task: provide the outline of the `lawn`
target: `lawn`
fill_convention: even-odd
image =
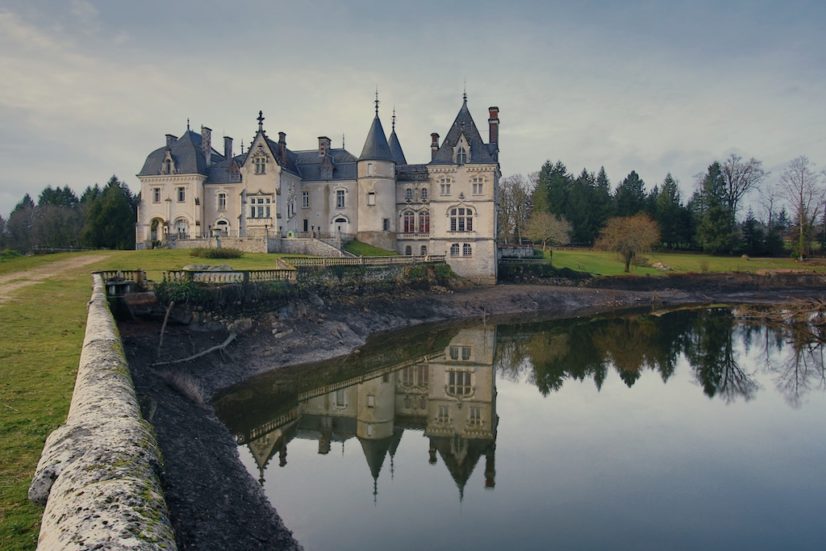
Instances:
[[[0,345],[0,460],[0,550],[33,549],[36,545],[42,510],[27,501],[27,489],[47,435],[65,420],[72,394],[85,328],[86,306],[91,290],[90,272],[97,270],[144,268],[151,279],[159,280],[162,270],[180,268],[187,264],[227,264],[238,269],[261,269],[274,267],[275,254],[245,254],[241,259],[219,260],[193,258],[184,250],[154,250],[150,251],[102,251],[4,259],[0,264],[0,275],[19,273],[24,280],[28,270],[82,255],[97,255],[100,260],[82,267],[64,271],[56,276],[17,291],[8,302],[0,303],[0,325],[3,335]]]
[[[826,263],[818,259],[801,263],[791,258],[759,258],[721,257],[691,253],[653,252],[642,255],[648,266],[632,266],[631,275],[663,275],[667,273],[738,272],[754,272],[762,270],[802,270],[826,273]],[[569,268],[573,270],[586,272],[596,275],[622,275],[624,267],[623,262],[616,253],[586,249],[554,249],[552,257],[553,266],[557,268]],[[652,267],[657,262],[671,269],[666,271]]]
[[[384,249],[356,240],[348,242],[343,249],[357,256],[364,256],[368,257],[373,256],[398,256],[397,252]]]

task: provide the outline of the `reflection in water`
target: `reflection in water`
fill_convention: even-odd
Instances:
[[[247,427],[247,432],[238,436],[239,443],[247,445],[259,468],[259,480],[263,485],[267,464],[278,454],[278,466],[286,466],[288,444],[294,439],[318,441],[318,454],[329,454],[333,442],[343,444],[352,439],[358,440],[373,481],[373,492],[377,495],[379,474],[389,458],[391,477],[394,469],[393,459],[405,431],[422,431],[430,446],[425,460],[436,465],[439,456],[457,485],[461,499],[466,484],[480,459],[485,458],[485,488],[495,487],[496,394],[493,367],[496,329],[492,325],[458,330],[445,348],[435,353],[381,368],[350,378],[321,385],[299,393],[285,410],[276,408],[277,415],[258,426]]]
[[[502,548],[518,537],[523,548],[546,548],[551,524],[554,541],[567,548],[606,548],[620,533],[640,539],[655,524],[659,548],[725,548],[734,545],[770,548],[801,538],[822,543],[817,531],[791,534],[781,527],[766,535],[765,512],[749,516],[756,503],[802,499],[794,515],[802,519],[819,510],[826,487],[812,486],[808,503],[798,496],[813,483],[789,479],[788,490],[766,486],[776,478],[770,468],[788,462],[790,472],[803,472],[826,459],[821,450],[803,448],[826,434],[799,435],[795,461],[778,454],[761,420],[785,417],[770,401],[754,398],[777,391],[788,406],[798,409],[814,391],[826,390],[822,327],[756,323],[726,308],[578,320],[440,329],[389,337],[344,360],[281,370],[249,382],[216,401],[216,411],[250,455],[249,465],[271,493],[271,479],[279,479],[276,507],[283,513],[293,501],[309,500],[288,513],[287,526],[310,516],[314,522],[296,529],[299,538],[312,536],[311,547],[349,546],[337,537],[367,514],[387,529],[367,546],[404,545],[393,510],[411,522],[440,526],[441,548],[465,547],[473,537],[477,548]],[[470,524],[443,504],[445,497],[432,487],[451,479]],[[384,487],[382,507],[360,508],[356,492],[369,499],[364,483],[371,480],[373,504]],[[339,450],[359,468],[312,461]],[[645,522],[628,512],[628,501],[650,504]],[[750,450],[747,459],[737,459],[730,445],[731,434],[738,434],[738,446]],[[325,468],[342,468],[347,474],[315,482]],[[735,514],[742,527],[722,528],[716,522]],[[820,426],[816,411],[804,418],[808,432]],[[777,424],[784,440],[792,434],[787,424]],[[744,403],[756,421],[742,417]],[[632,412],[621,397],[633,395]],[[591,531],[581,518],[602,526]],[[496,481],[497,452],[502,484]],[[333,510],[322,514],[320,500]],[[349,547],[363,544],[355,537]],[[658,465],[669,466],[658,476]]]

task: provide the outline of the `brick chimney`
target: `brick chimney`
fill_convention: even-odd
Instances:
[[[436,153],[439,148],[439,134],[434,132],[435,133],[431,133],[431,160],[435,158]]]
[[[202,150],[205,157],[207,167],[211,165],[211,153],[212,149],[211,144],[211,129],[202,125],[201,128],[201,132]]]
[[[496,106],[490,106],[489,109],[489,143],[498,145],[499,125],[499,108]]]
[[[279,158],[282,163],[286,161],[287,157],[286,136],[286,132],[278,132],[279,140],[278,139],[279,153]]]
[[[224,136],[224,156],[227,161],[233,157],[233,137]]]
[[[177,137],[171,134],[167,134],[165,135],[166,139],[166,146],[169,147],[178,139]]]
[[[331,138],[324,136],[320,136],[318,139],[318,149],[320,157],[326,157],[327,153],[331,147]]]

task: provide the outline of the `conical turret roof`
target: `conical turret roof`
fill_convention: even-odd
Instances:
[[[390,161],[394,161],[394,159],[379,117],[376,113],[367,136],[359,161],[371,160]]]
[[[402,165],[406,165],[408,164],[405,158],[401,145],[394,129],[391,133],[389,140],[389,145],[391,152],[393,160],[397,166]]]

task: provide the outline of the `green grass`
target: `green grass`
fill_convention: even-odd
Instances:
[[[643,255],[648,266],[632,266],[630,274],[635,275],[663,275],[667,273],[738,272],[755,272],[765,270],[802,270],[826,273],[826,263],[818,260],[811,260],[801,263],[789,258],[763,258],[719,257],[695,253],[651,252]],[[552,259],[555,268],[568,268],[593,274],[607,276],[623,274],[624,264],[616,253],[586,249],[554,249]],[[669,267],[669,272],[650,267],[657,262]]]
[[[357,240],[353,240],[344,246],[344,250],[358,256],[398,256],[397,252],[379,248]]]
[[[101,251],[12,258],[0,261],[0,274],[20,273],[22,280],[27,270],[74,257],[91,254],[100,257],[97,262],[75,269],[63,271],[55,277],[19,290],[7,302],[0,304],[0,326],[4,335],[0,342],[0,487],[0,550],[32,549],[36,546],[42,509],[27,502],[27,490],[47,435],[65,421],[73,389],[85,328],[86,306],[91,290],[90,272],[107,269],[146,269],[150,279],[160,280],[162,270],[182,268],[186,264],[228,264],[239,269],[273,268],[276,254],[246,253],[243,258],[229,261],[211,262],[190,257],[188,250],[152,250],[148,251]]]

